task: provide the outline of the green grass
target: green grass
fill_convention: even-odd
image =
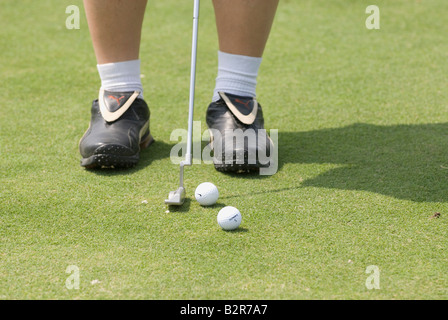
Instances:
[[[170,162],[169,154],[176,141],[169,141],[172,130],[186,127],[187,119],[192,3],[172,0],[150,2],[145,20],[141,51],[143,82],[152,113],[151,126],[156,142],[142,153],[139,166],[127,171],[90,172],[79,167],[78,141],[88,126],[90,102],[97,95],[99,80],[86,21],[82,15],[80,31],[65,29],[65,8],[74,3],[82,8],[82,1],[3,1],[0,12],[0,70],[1,76],[0,149],[0,299],[448,299],[448,80],[447,2],[443,0],[418,0],[375,1],[381,10],[381,30],[365,29],[365,8],[372,3],[360,0],[281,0],[260,73],[257,93],[264,110],[267,128],[279,130],[279,171],[270,177],[226,175],[216,172],[212,165],[203,164],[185,168],[185,184],[189,199],[182,208],[168,212],[163,202],[169,191],[177,187],[179,167]],[[201,7],[195,120],[202,122],[205,131],[205,111],[211,97],[216,75],[217,42],[212,4],[204,0]],[[222,232],[216,222],[217,211],[228,204],[241,210],[244,220],[237,232]],[[194,200],[194,188],[205,180],[217,184],[221,197],[215,207],[203,208]],[[380,268],[380,290],[367,290],[365,269],[372,264]],[[70,264],[80,268],[80,289],[68,290],[65,285]],[[436,212],[442,213],[438,219],[429,218]]]

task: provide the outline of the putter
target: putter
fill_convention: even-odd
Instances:
[[[194,102],[195,86],[196,68],[197,46],[198,29],[199,11],[199,4],[200,0],[194,0],[193,21],[192,48],[191,61],[190,84],[189,104],[188,121],[187,152],[184,160],[180,162],[180,182],[177,190],[169,192],[168,199],[165,200],[165,204],[179,206],[183,204],[185,199],[185,189],[183,185],[184,175],[184,166],[191,166],[192,162],[192,155],[191,151],[192,147],[192,132],[193,122]]]

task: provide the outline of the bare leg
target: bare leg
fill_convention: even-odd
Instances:
[[[261,57],[263,53],[270,31],[279,0],[213,0],[219,41],[219,47],[220,51],[233,54],[243,55],[257,57]]]
[[[217,171],[234,172],[258,171],[263,174],[268,171],[262,171],[267,164],[259,156],[270,154],[273,146],[272,142],[264,130],[264,121],[260,106],[255,99],[255,95],[258,72],[266,44],[271,28],[279,0],[213,0],[219,41],[218,62],[218,73],[212,100],[207,110],[207,125],[210,130],[218,130],[221,134],[221,143],[214,143],[214,156],[213,161]],[[234,132],[241,129],[245,132],[257,134],[256,142],[252,140],[234,145]],[[269,161],[269,166],[275,162]]]
[[[142,95],[143,90],[140,77],[140,63],[139,56],[141,31],[147,0],[84,0],[86,14],[98,66],[98,70],[101,80],[101,87],[98,98],[93,101],[91,109],[91,119],[89,127],[79,143],[79,149],[82,157],[81,166],[88,168],[126,168],[134,166],[138,161],[141,148],[147,147],[152,141],[149,126],[149,109]]]
[[[136,0],[132,1],[120,0],[84,0],[84,5],[88,23],[98,64],[134,60],[139,58],[141,31],[147,0]]]

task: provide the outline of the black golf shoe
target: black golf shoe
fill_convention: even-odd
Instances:
[[[243,97],[219,92],[220,99],[210,104],[207,110],[206,119],[210,134],[211,144],[211,148],[213,151],[213,162],[216,170],[226,172],[246,172],[257,171],[261,168],[269,167],[271,164],[271,159],[270,154],[273,149],[273,143],[269,136],[264,128],[264,122],[262,108],[254,98],[250,97]]]
[[[93,101],[91,111],[91,118],[89,127],[79,142],[79,149],[82,156],[81,166],[91,169],[96,168],[128,168],[138,164],[140,150],[150,145],[153,141],[150,131],[149,126],[150,111],[145,101],[138,98],[139,92],[110,92],[105,90],[101,90],[98,99]]]

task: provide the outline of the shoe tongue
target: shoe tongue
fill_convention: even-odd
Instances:
[[[107,122],[111,122],[115,121],[121,117],[129,108],[138,96],[140,92],[111,92],[106,90],[100,89],[99,97],[99,101],[100,111],[103,117]]]
[[[247,125],[251,124],[255,121],[258,109],[258,104],[255,98],[247,97],[242,97],[224,93],[219,91],[220,96],[223,100],[228,108],[238,120]]]
[[[105,90],[104,93],[103,99],[104,105],[110,113],[111,112],[115,112],[121,108],[130,98],[134,93],[135,92],[112,92]]]
[[[250,114],[253,110],[255,103],[254,104],[254,99],[249,97],[242,97],[234,96],[227,94],[227,96],[235,108],[242,114],[246,116]]]

